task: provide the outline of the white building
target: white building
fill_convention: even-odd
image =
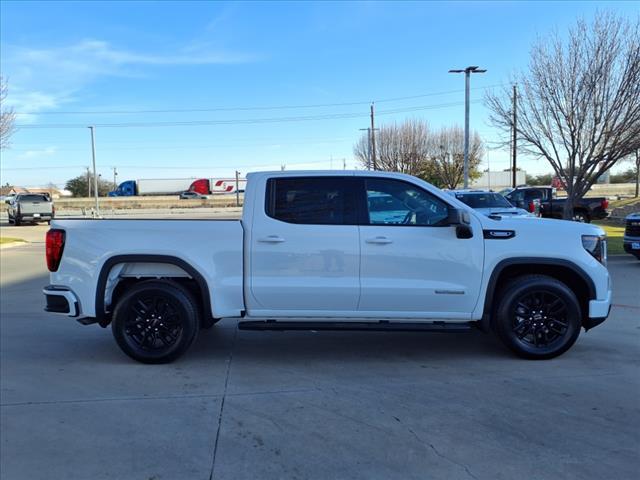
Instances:
[[[471,188],[486,189],[491,189],[497,191],[512,186],[512,171],[486,171],[477,179],[471,181]],[[526,183],[526,172],[521,170],[516,172],[516,185],[521,185]]]

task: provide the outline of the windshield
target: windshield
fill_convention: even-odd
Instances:
[[[471,193],[467,194],[456,194],[456,198],[473,208],[513,208],[513,205],[501,195],[496,193]]]

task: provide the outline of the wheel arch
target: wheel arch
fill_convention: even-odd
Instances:
[[[105,292],[109,275],[113,268],[118,264],[137,263],[144,263],[172,265],[182,270],[190,276],[197,286],[198,293],[201,298],[203,322],[212,322],[213,314],[210,293],[208,283],[202,274],[195,268],[186,261],[178,257],[166,255],[140,254],[127,254],[125,255],[118,255],[108,258],[103,264],[100,270],[96,287],[95,298],[95,309],[96,319],[101,326],[105,327],[111,322],[111,317],[110,312],[107,312],[105,306]],[[113,291],[115,292],[117,288],[117,284]]]
[[[589,313],[589,301],[597,298],[595,284],[582,268],[568,260],[552,258],[530,257],[521,257],[502,260],[495,266],[489,278],[484,301],[483,315],[479,326],[484,331],[490,331],[490,324],[496,301],[496,297],[504,285],[511,279],[526,274],[537,274],[549,276],[565,283],[576,295],[581,308],[583,324]]]

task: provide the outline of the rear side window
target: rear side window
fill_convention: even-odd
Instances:
[[[298,224],[339,225],[356,225],[356,190],[353,178],[327,176],[329,177],[310,177],[298,178],[294,177],[269,179],[267,184],[266,211],[268,216],[284,222]]]

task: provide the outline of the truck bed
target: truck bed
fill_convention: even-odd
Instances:
[[[136,269],[145,269],[145,261],[160,257],[174,259],[196,267],[199,275],[210,285],[216,285],[215,291],[210,291],[211,303],[215,308],[215,316],[238,316],[243,309],[243,228],[240,220],[187,220],[137,219],[98,220],[69,219],[52,221],[52,228],[65,229],[66,241],[60,269],[52,274],[51,283],[69,286],[83,301],[81,308],[84,315],[95,316],[95,291],[100,276],[108,274],[103,272],[106,260],[115,257],[135,267],[123,273],[135,275]],[[117,275],[117,263],[110,261],[111,275]],[[109,306],[109,299],[105,299],[105,305]],[[91,259],[89,266],[86,259]]]

